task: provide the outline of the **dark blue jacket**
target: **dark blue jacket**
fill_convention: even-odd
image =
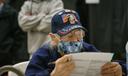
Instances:
[[[33,56],[31,60],[30,59],[30,63],[29,63],[25,73],[25,76],[50,76],[51,71],[54,69],[55,65],[53,64],[49,64],[49,62],[51,62],[55,61],[62,56],[57,52],[57,48],[55,48],[51,49],[48,45],[49,44],[45,45],[39,49],[37,51]],[[83,52],[98,52],[98,50],[93,46],[87,43],[83,43],[83,47],[85,47],[80,51]]]

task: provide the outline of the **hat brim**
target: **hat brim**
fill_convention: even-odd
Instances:
[[[85,31],[86,33],[87,31],[87,29],[80,25],[70,25],[72,26],[65,27],[57,32],[58,35],[63,36],[67,34],[76,29],[81,29]]]

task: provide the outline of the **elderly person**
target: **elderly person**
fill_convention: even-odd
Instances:
[[[49,34],[50,38],[51,36],[51,41],[50,41],[40,48],[37,51],[33,56],[29,63],[27,68],[26,71],[25,75],[28,76],[70,76],[75,67],[75,65],[71,56],[70,57],[70,53],[87,52],[98,52],[98,50],[93,46],[92,45],[85,42],[83,42],[83,38],[86,34],[86,32],[87,30],[83,27],[81,25],[78,14],[75,11],[71,10],[64,10],[57,13],[57,14],[53,16],[52,21],[52,33]],[[101,68],[101,75],[104,76],[122,76],[122,69],[121,65],[117,62],[111,62],[108,64],[109,63],[104,64]],[[53,63],[55,64],[50,64]]]

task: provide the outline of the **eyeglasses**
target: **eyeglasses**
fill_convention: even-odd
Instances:
[[[66,41],[78,41],[82,39],[83,39],[84,35],[85,37],[85,32],[81,29],[76,29],[74,30],[68,34],[64,36],[61,37],[61,40]]]

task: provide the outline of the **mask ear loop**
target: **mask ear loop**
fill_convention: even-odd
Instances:
[[[80,30],[80,37],[82,38],[79,40],[83,42],[83,30]]]
[[[84,36],[83,35],[84,31],[80,29],[80,33],[81,31],[80,35],[81,39],[80,40],[81,44],[80,48],[83,49],[83,41],[84,43],[83,38]]]

